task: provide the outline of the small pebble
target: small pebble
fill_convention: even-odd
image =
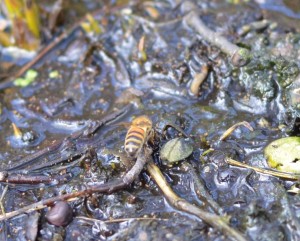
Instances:
[[[63,201],[57,201],[54,206],[47,212],[46,217],[47,221],[52,224],[56,226],[65,226],[69,224],[72,221],[73,217],[73,211],[69,204],[67,202]]]

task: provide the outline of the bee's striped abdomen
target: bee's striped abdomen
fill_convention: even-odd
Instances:
[[[151,132],[152,128],[152,122],[150,118],[144,115],[142,116],[136,117],[132,122],[130,127],[127,133],[124,146],[126,153],[131,157],[137,157],[137,156],[139,152],[142,148],[144,144],[148,141],[149,137],[149,133]]]
[[[134,155],[135,157],[137,153],[140,149],[144,143],[145,137],[145,130],[139,127],[133,126],[128,131],[125,140],[125,150],[128,154],[129,155],[133,157]]]

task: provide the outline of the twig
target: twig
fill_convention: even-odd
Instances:
[[[197,9],[197,7],[189,2],[187,3],[191,6],[187,7],[192,11],[184,17],[184,19],[188,25],[195,29],[201,36],[204,39],[214,45],[215,45],[220,48],[223,52],[227,54],[231,57],[231,61],[233,65],[238,66],[242,66],[246,64],[247,64],[251,57],[250,53],[247,49],[239,47],[229,41],[224,37],[215,32],[207,27],[204,23],[198,16],[197,12],[193,9]]]
[[[250,31],[257,30],[261,30],[267,28],[271,23],[272,25],[272,22],[268,20],[264,19],[263,20],[252,22],[246,25],[242,26],[241,30],[239,31],[239,35],[243,36],[250,32]]]
[[[3,201],[4,198],[8,189],[8,185],[7,184],[4,188],[0,198],[0,202],[1,214],[5,214],[5,209],[2,201]]]
[[[56,177],[52,177],[43,175],[30,176],[21,174],[11,174],[7,173],[7,176],[3,177],[5,178],[0,179],[0,182],[4,182],[9,184],[32,184],[30,185],[39,184],[41,183],[46,184],[57,183],[63,181],[64,179],[67,180],[65,175],[62,176],[58,175]],[[5,172],[1,172],[2,175]]]
[[[7,88],[12,86],[14,80],[22,75],[29,69],[36,65],[45,55],[51,51],[63,41],[68,37],[73,34],[75,34],[75,36],[80,29],[81,34],[83,33],[81,28],[80,27],[76,25],[76,27],[73,27],[70,31],[62,33],[59,37],[55,38],[51,43],[43,48],[32,60],[27,63],[12,76],[9,77],[0,83],[0,90],[3,89]]]
[[[191,83],[190,87],[190,91],[192,95],[197,96],[199,95],[199,88],[203,82],[206,78],[208,74],[208,67],[207,65],[203,65],[200,73],[196,73]]]
[[[244,126],[245,127],[251,131],[253,131],[253,129],[251,125],[246,121],[241,121],[243,122],[239,122],[235,124],[225,131],[219,139],[219,141],[223,141],[225,139],[230,135],[232,134],[232,132],[240,126]]]
[[[228,238],[240,241],[246,241],[246,239],[237,231],[232,228],[225,222],[223,218],[217,215],[209,213],[191,204],[184,199],[177,196],[168,184],[165,179],[159,168],[151,161],[147,166],[147,170],[160,188],[171,205],[180,210],[185,212],[196,216],[215,228],[226,234]]]
[[[170,219],[154,218],[156,217],[147,218],[143,217],[133,218],[122,218],[110,220],[100,220],[92,218],[90,218],[82,216],[79,216],[75,218],[78,219],[93,222],[102,222],[107,224],[123,222],[128,221],[136,221],[151,220],[155,220],[166,221]]]
[[[290,180],[300,180],[300,175],[296,175],[296,174],[282,172],[270,170],[265,169],[257,167],[255,167],[239,162],[234,160],[230,158],[226,158],[226,162],[231,165],[240,167],[244,168],[248,168],[253,170],[259,173],[260,173],[273,176],[282,178]]]
[[[17,173],[12,173],[5,171],[1,171],[0,174],[0,183],[13,184],[32,184],[30,185],[44,184],[57,185],[55,184],[63,183],[69,181],[72,177],[72,175],[68,173],[66,174],[60,174],[51,176],[41,175],[33,175]],[[66,166],[64,167],[65,169],[71,165]]]
[[[124,188],[132,183],[138,176],[142,170],[148,160],[148,159],[151,154],[152,150],[147,148],[142,150],[139,155],[134,165],[129,172],[128,172],[121,178],[114,180],[108,182],[103,184],[99,184],[89,185],[79,191],[57,196],[40,201],[3,215],[0,215],[0,221],[6,220],[21,214],[31,212],[37,210],[39,210],[52,205],[57,201],[73,201],[75,198],[88,196],[94,193],[103,193],[110,194]]]
[[[159,22],[154,22],[143,17],[135,14],[131,14],[130,16],[137,21],[143,24],[147,25],[155,30],[157,30],[157,28],[161,28],[172,24],[176,24],[182,21],[182,17],[175,18],[167,21]]]
[[[65,138],[63,141],[57,141],[51,145],[45,148],[25,157],[18,161],[18,164],[3,171],[2,169],[0,172],[0,181],[4,181],[6,177],[4,172],[17,174],[18,173],[26,174],[30,171],[36,170],[55,165],[64,161],[73,159],[86,151],[88,145],[82,145],[82,142],[85,142],[87,137],[91,137],[102,127],[121,117],[123,115],[130,109],[131,105],[128,105],[123,108],[112,113],[104,117],[100,120],[92,122],[83,130],[73,133]],[[64,150],[72,150],[71,154]],[[17,160],[13,161],[17,163]]]
[[[195,171],[193,166],[187,162],[186,162],[182,164],[182,165],[188,168],[189,172],[191,173],[193,182],[194,182],[195,188],[196,193],[200,200],[204,200],[207,205],[211,207],[216,214],[223,214],[224,212],[217,202],[214,201],[214,200],[205,188],[199,177]]]
[[[162,129],[162,132],[166,131],[168,128],[169,127],[171,127],[175,129],[176,130],[186,138],[189,138],[189,135],[187,134],[186,133],[182,128],[175,124],[170,122],[167,122]]]
[[[79,30],[82,35],[84,33],[83,30],[80,25],[86,20],[86,16],[84,16],[73,24],[70,28],[58,36],[49,44],[41,49],[37,55],[30,61],[27,63],[12,76],[9,77],[3,81],[0,82],[0,90],[12,86],[13,80],[22,75],[29,69],[33,67],[50,52],[52,51],[60,44],[68,38],[73,34],[76,35]],[[105,8],[98,9],[90,14],[94,17],[101,13],[105,13],[105,11],[109,10],[110,14],[111,13],[121,10],[119,9],[125,6],[125,4],[121,4],[116,7],[114,7],[110,9]]]

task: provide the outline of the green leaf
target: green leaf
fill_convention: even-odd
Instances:
[[[300,137],[289,137],[285,138],[282,138],[274,141],[267,146],[264,151],[264,154],[267,159],[268,163],[269,166],[276,169],[280,171],[296,173],[300,173]]]
[[[15,79],[13,83],[14,83],[15,86],[24,87],[28,86],[31,83],[35,80],[38,74],[35,70],[31,70],[31,69],[27,71],[24,78],[19,78]]]
[[[193,146],[190,139],[178,138],[176,138],[171,140],[164,144],[160,151],[160,156],[163,163],[167,165],[170,164],[180,161],[186,158],[192,154],[193,150]]]

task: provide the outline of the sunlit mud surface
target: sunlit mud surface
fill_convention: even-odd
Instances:
[[[103,33],[97,36],[88,36],[79,28],[33,68],[39,73],[37,79],[25,88],[7,87],[0,90],[1,109],[0,122],[0,170],[23,175],[43,175],[53,177],[51,183],[35,184],[1,184],[1,191],[8,187],[2,199],[3,211],[9,212],[37,201],[61,194],[78,190],[86,184],[97,182],[103,183],[123,175],[128,168],[124,162],[124,141],[127,130],[122,123],[131,121],[136,115],[147,115],[152,119],[157,135],[153,156],[155,161],[176,193],[181,197],[210,211],[206,204],[196,196],[193,178],[189,170],[178,163],[172,166],[163,166],[159,156],[159,149],[168,140],[180,135],[171,127],[162,133],[163,125],[170,123],[180,126],[194,140],[194,153],[183,161],[191,164],[212,197],[229,217],[229,224],[243,234],[249,240],[300,240],[300,196],[286,192],[294,183],[254,172],[250,170],[227,165],[224,161],[225,156],[255,166],[268,168],[263,153],[264,147],[273,140],[290,135],[299,135],[297,111],[289,103],[289,89],[298,73],[300,44],[297,26],[300,15],[282,2],[282,8],[272,9],[259,1],[234,5],[222,0],[216,1],[198,1],[199,15],[206,25],[235,43],[250,49],[254,56],[250,63],[242,67],[234,67],[226,54],[201,38],[184,20],[184,5],[177,1],[156,1],[152,2],[120,1],[116,4],[107,2],[101,6],[88,5],[85,9],[107,7],[95,17],[102,25]],[[48,223],[45,218],[46,210],[21,215],[1,223],[0,240],[25,240],[34,225],[38,225],[37,240],[229,240],[226,236],[195,217],[178,211],[169,205],[159,189],[145,171],[138,180],[125,189],[110,195],[96,194],[86,198],[80,198],[70,203],[74,211],[72,223],[64,227],[57,227]],[[125,107],[123,113],[88,137],[71,139],[72,134],[81,132],[106,116]],[[208,66],[208,73],[196,96],[191,93],[190,86],[204,64]],[[255,131],[240,126],[224,141],[218,142],[219,137],[231,126],[242,121],[248,121]],[[267,18],[271,22],[263,28],[243,32],[242,26]],[[28,162],[26,158],[62,142],[68,144],[56,148]],[[15,137],[12,122],[22,131],[22,137]],[[96,222],[92,219],[104,220],[129,219],[113,223]],[[200,157],[210,147],[219,152]],[[52,79],[49,75],[54,71],[60,73]]]

